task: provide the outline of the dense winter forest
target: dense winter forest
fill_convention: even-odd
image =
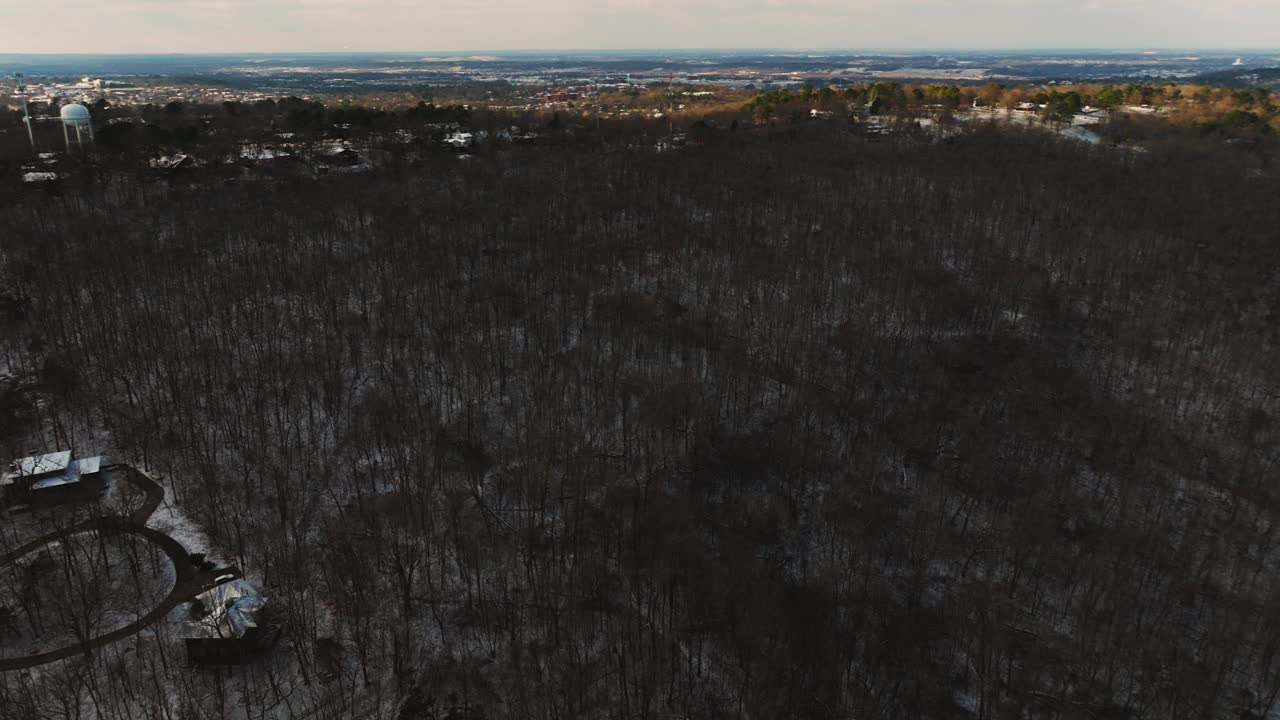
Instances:
[[[1241,146],[1172,142],[1134,153],[994,124],[939,138],[907,133],[870,139],[839,122],[710,131],[697,143],[663,154],[616,139],[512,146],[456,157],[444,154],[324,179],[278,172],[231,179],[197,170],[176,183],[87,171],[55,191],[0,187],[0,456],[69,448],[111,455],[154,476],[211,553],[241,568],[274,607],[281,639],[260,661],[231,671],[189,668],[165,623],[84,656],[0,676],[0,717],[16,719],[427,718],[1197,719],[1274,717],[1280,696],[1279,425],[1280,181]]]

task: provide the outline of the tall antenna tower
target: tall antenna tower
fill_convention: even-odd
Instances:
[[[14,78],[18,93],[21,99],[23,112],[23,122],[26,127],[33,153],[37,151],[27,102],[26,87],[24,82],[22,73],[15,73]]]

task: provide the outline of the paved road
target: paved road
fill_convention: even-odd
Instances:
[[[146,502],[127,518],[94,518],[36,539],[4,555],[0,560],[0,566],[6,565],[37,549],[71,534],[97,530],[105,534],[131,534],[143,537],[155,544],[170,558],[175,570],[175,584],[168,596],[149,612],[128,625],[85,642],[39,654],[6,658],[0,658],[0,672],[24,669],[80,655],[91,655],[95,648],[129,637],[164,617],[176,607],[215,586],[215,579],[228,575],[241,577],[236,567],[208,572],[197,570],[190,561],[188,552],[179,542],[159,531],[145,526],[147,520],[163,500],[164,492],[158,484],[135,469],[127,466],[113,466],[105,469],[124,471],[124,481],[132,482],[146,493]]]
[[[164,491],[156,482],[130,466],[120,465],[112,465],[102,468],[103,472],[123,472],[125,480],[135,485],[145,493],[145,499],[142,505],[127,517],[127,523],[143,526],[163,501]],[[4,566],[45,545],[59,540],[64,536],[97,529],[105,524],[118,524],[122,520],[118,518],[92,518],[72,526],[37,538],[11,551],[0,557],[0,566]]]

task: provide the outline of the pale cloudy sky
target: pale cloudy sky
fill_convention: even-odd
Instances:
[[[1280,47],[1280,0],[0,0],[0,52],[66,52],[431,51],[587,48],[592,49],[758,47],[831,48],[1048,48],[1154,47],[1209,48]]]

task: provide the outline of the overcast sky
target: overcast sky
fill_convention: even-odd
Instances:
[[[1280,47],[1280,0],[0,0],[0,52],[121,52],[436,51],[528,49],[717,48],[1134,48],[1138,47],[1209,48]]]

